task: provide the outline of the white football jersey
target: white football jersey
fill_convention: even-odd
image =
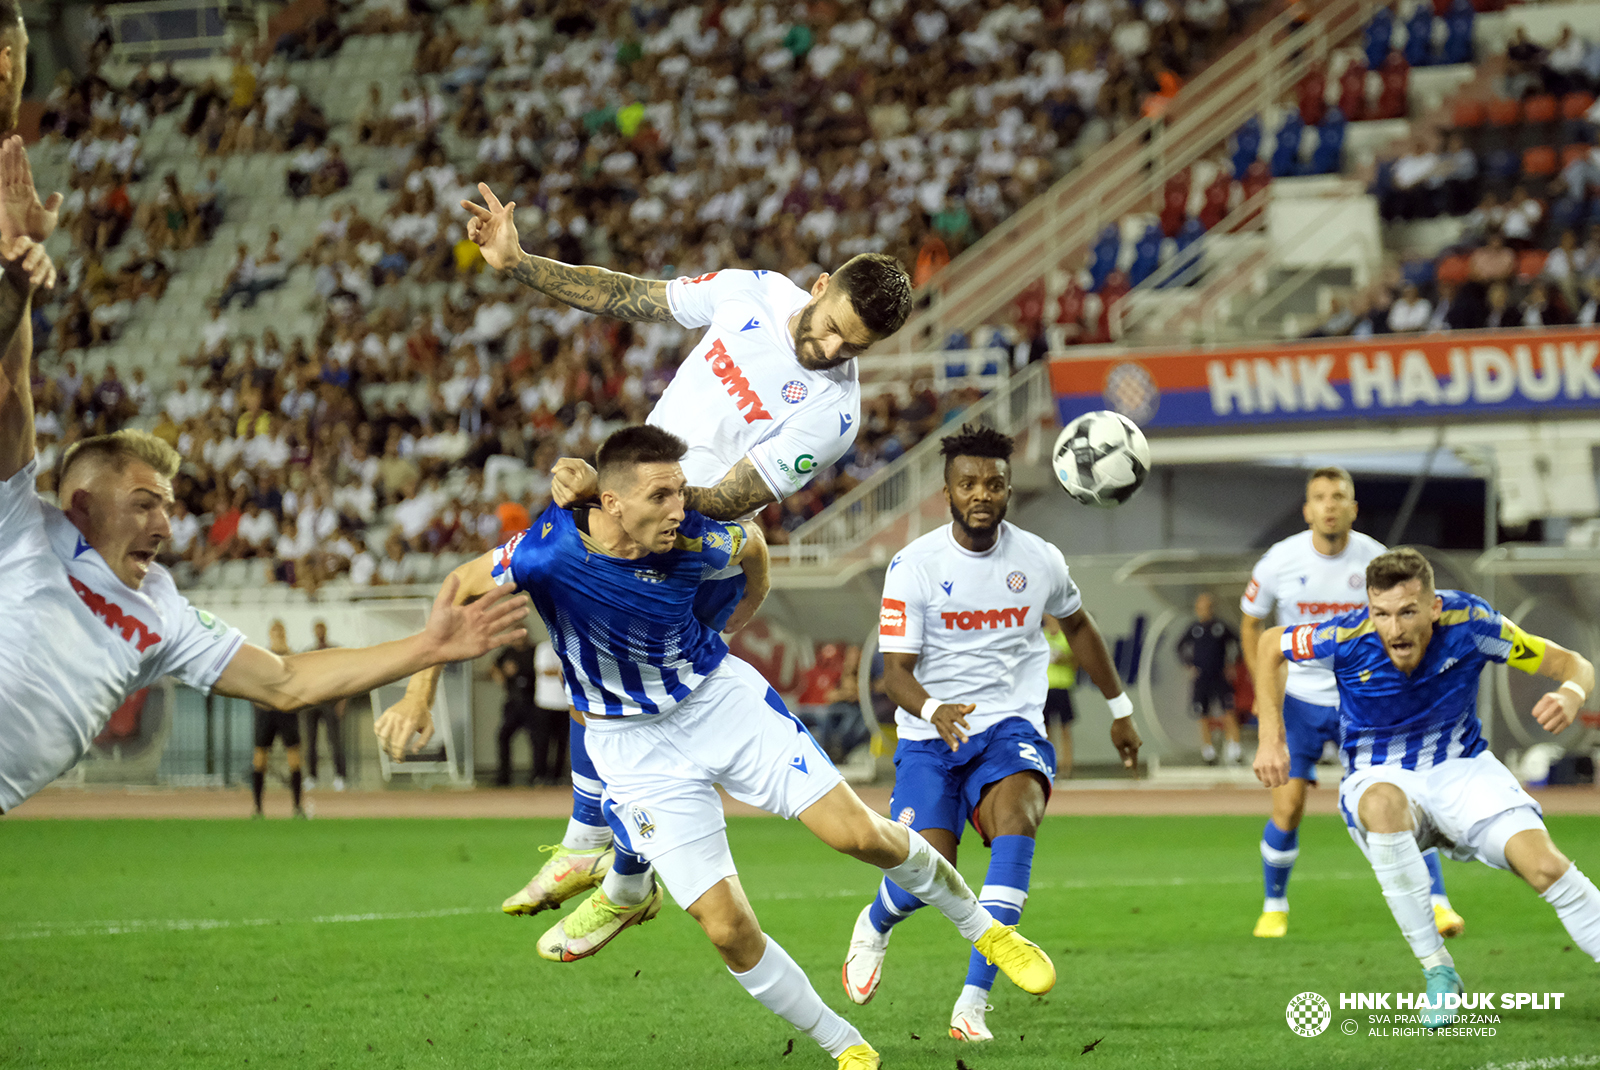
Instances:
[[[1329,557],[1316,550],[1310,529],[1275,543],[1258,561],[1240,604],[1244,613],[1261,620],[1275,614],[1277,624],[1286,627],[1318,622],[1367,604],[1365,573],[1367,564],[1387,548],[1367,535],[1352,531],[1342,553]],[[1324,707],[1338,707],[1337,687],[1331,670],[1291,662],[1288,667],[1286,692],[1305,702]]]
[[[130,696],[168,673],[205,693],[244,643],[243,634],[191,605],[177,590],[167,570],[153,565],[139,591],[124,585],[60,510],[42,501],[35,490],[36,459],[0,486],[0,656],[5,664],[0,692],[0,810],[10,810],[70,768],[84,755],[116,709]]]
[[[769,271],[724,270],[693,278],[682,277],[667,283],[668,302],[675,319],[686,328],[709,327],[700,342],[684,360],[646,422],[672,432],[690,444],[681,466],[691,486],[709,487],[719,482],[740,459],[747,457],[780,501],[802,488],[816,471],[838,462],[853,442],[860,417],[860,384],[854,360],[827,371],[811,371],[800,365],[787,323],[811,296],[780,273]]]
[[[1063,619],[1081,608],[1081,597],[1058,547],[1005,521],[993,547],[983,553],[970,552],[955,541],[952,523],[915,539],[891,560],[886,576],[879,623],[879,644],[882,652],[919,654],[914,676],[932,696],[943,702],[976,704],[967,720],[969,734],[980,732],[1007,718],[1024,717],[1044,734],[1042,711],[1046,696],[1050,648],[1041,626],[1044,612]],[[901,709],[895,714],[901,739],[939,739],[937,730],[915,712]]]

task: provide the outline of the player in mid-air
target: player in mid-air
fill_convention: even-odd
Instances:
[[[1309,529],[1275,543],[1257,562],[1241,602],[1241,640],[1245,661],[1258,691],[1262,685],[1255,660],[1267,617],[1274,616],[1281,627],[1315,623],[1365,605],[1365,567],[1385,549],[1381,543],[1353,529],[1358,510],[1351,474],[1332,466],[1315,469],[1307,478],[1303,515]],[[1270,939],[1286,936],[1288,924],[1287,885],[1298,854],[1298,828],[1302,820],[1308,787],[1316,783],[1316,766],[1327,742],[1339,742],[1338,690],[1331,673],[1310,664],[1290,665],[1282,712],[1290,758],[1287,781],[1272,790],[1272,812],[1260,841],[1265,889],[1263,909],[1252,935]],[[1460,935],[1465,921],[1452,908],[1445,891],[1438,850],[1425,852],[1436,924],[1443,936]]]
[[[900,327],[909,312],[912,291],[906,270],[892,257],[866,253],[819,277],[808,292],[774,271],[727,270],[669,281],[643,279],[595,267],[567,265],[523,252],[514,223],[515,202],[501,204],[487,185],[479,185],[484,205],[461,202],[470,213],[468,232],[492,267],[552,298],[591,313],[644,322],[676,322],[685,328],[709,328],[681,365],[647,422],[675,433],[689,445],[681,465],[689,482],[687,507],[713,519],[740,520],[793,493],[845,454],[854,441],[860,416],[860,388],[854,357]],[[530,882],[502,904],[507,914],[531,914],[554,906],[599,883],[611,862],[611,832],[601,814],[604,786],[588,759],[581,715],[575,713],[571,732],[574,808],[564,840]],[[736,568],[701,585],[696,614],[716,630],[722,630],[746,591],[744,571]],[[592,467],[567,458],[556,466],[552,490],[557,505],[592,499],[598,491]]]
[[[728,651],[720,636],[696,617],[694,605],[703,576],[737,565],[762,541],[745,524],[713,521],[685,509],[684,442],[662,429],[646,426],[617,431],[599,448],[600,507],[569,511],[552,504],[524,534],[457,572],[468,595],[510,583],[530,592],[562,660],[569,697],[589,719],[591,754],[606,783],[610,811],[680,905],[700,924],[742,986],[763,1004],[815,1040],[846,1070],[872,1070],[880,1058],[850,1024],[826,1007],[798,965],[762,931],[740,884],[728,845],[717,784],[736,798],[802,822],[826,844],[880,868],[886,877],[938,907],[966,938],[1028,992],[1042,992],[1054,985],[1055,971],[1044,952],[990,915],[954,869],[920,835],[869,811],[762,677]],[[661,901],[652,877],[615,889],[610,875],[578,912],[648,912]],[[386,710],[379,731],[391,753],[399,753],[429,719],[427,695]]]
[[[899,739],[891,814],[954,864],[964,824],[970,822],[992,854],[980,900],[1000,922],[1017,923],[1027,897],[1037,832],[1055,778],[1055,756],[1043,722],[1051,650],[1042,628],[1044,613],[1057,618],[1074,657],[1112,706],[1111,738],[1126,767],[1134,768],[1141,740],[1131,721],[1132,708],[1103,641],[1056,546],[1005,521],[1011,494],[1012,439],[990,427],[967,425],[941,440],[946,494],[953,522],[915,540],[892,559],[886,575],[879,622],[885,690],[896,703]],[[876,994],[892,929],[924,902],[887,875],[874,899],[858,915],[842,973],[848,998],[863,1005]],[[964,1041],[992,1040],[985,1018],[996,967],[975,951],[951,1017],[950,1037]]]
[[[1344,778],[1340,786],[1339,809],[1377,877],[1390,910],[1424,971],[1427,993],[1438,1000],[1426,1024],[1439,1026],[1454,1018],[1441,997],[1462,991],[1462,983],[1433,918],[1423,849],[1437,846],[1459,861],[1478,860],[1521,876],[1549,903],[1579,949],[1600,962],[1600,890],[1551,842],[1538,804],[1487,747],[1476,710],[1481,672],[1488,663],[1502,663],[1561,682],[1536,702],[1531,715],[1552,734],[1566,729],[1594,690],[1595,673],[1589,660],[1546,639],[1525,632],[1479,597],[1459,591],[1436,591],[1431,564],[1413,548],[1398,548],[1375,557],[1364,569],[1368,605],[1322,622],[1266,631],[1257,657],[1260,740],[1254,771],[1269,788],[1287,782],[1290,762],[1281,714],[1286,665],[1316,665],[1337,680]]]

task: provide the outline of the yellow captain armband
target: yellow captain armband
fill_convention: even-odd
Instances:
[[[729,556],[730,560],[737,558],[741,552],[745,543],[749,538],[748,532],[741,523],[727,523],[726,528],[730,543],[730,549]]]
[[[1507,665],[1526,673],[1533,674],[1537,672],[1543,660],[1547,645],[1543,638],[1527,633],[1511,621],[1504,621],[1503,636],[1512,642],[1512,650],[1507,659]]]

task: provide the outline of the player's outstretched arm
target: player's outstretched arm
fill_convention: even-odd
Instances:
[[[685,507],[714,520],[729,521],[748,516],[778,500],[751,460],[745,458],[737,462],[724,478],[712,487],[685,487]],[[552,469],[551,499],[560,507],[566,508],[577,502],[598,500],[598,484],[595,469],[584,460],[577,458],[560,458]]]
[[[1108,701],[1113,701],[1124,695],[1124,688],[1103,637],[1088,610],[1080,608],[1061,621],[1061,627],[1075,659]],[[1111,738],[1126,768],[1133,769],[1137,767],[1137,757],[1142,741],[1130,716],[1112,717]]]
[[[1282,652],[1281,641],[1285,628],[1275,627],[1265,631],[1259,641],[1255,657],[1255,710],[1258,720],[1258,749],[1253,768],[1259,780],[1267,787],[1273,788],[1287,784],[1289,761],[1282,712],[1287,676],[1287,661]]]
[[[403,760],[408,748],[414,754],[431,739],[434,729],[431,717],[431,710],[443,662],[421,667],[412,673],[405,694],[377,718],[374,729],[379,745],[396,761]],[[494,553],[490,552],[473,559],[454,569],[441,587],[435,603],[436,610],[442,600],[452,607],[485,604],[514,589],[510,586],[498,587],[493,580]]]
[[[885,651],[883,685],[886,694],[902,709],[925,716],[953,751],[968,739],[967,715],[975,711],[976,704],[942,703],[929,713],[922,713],[932,698],[915,677],[914,670],[919,659],[919,654]]]
[[[770,591],[770,556],[764,534],[757,523],[743,524],[746,535],[745,542],[732,562],[741,565],[746,581],[744,594],[728,619],[723,629],[725,633],[737,632],[750,623]]]
[[[478,188],[485,201],[485,206],[464,200],[459,203],[470,215],[467,226],[467,236],[479,246],[486,262],[517,281],[566,304],[594,314],[635,321],[670,322],[673,318],[666,294],[665,281],[648,280],[592,266],[571,266],[522,251],[514,223],[515,201],[502,204],[484,182]]]
[[[513,588],[504,588],[467,606],[456,601],[459,583],[453,576],[438,594],[424,630],[407,638],[364,648],[333,648],[282,656],[249,644],[242,646],[214,685],[219,693],[248,699],[263,706],[284,710],[335,701],[444,663],[471,659],[527,635],[520,623],[529,611],[525,599],[513,597]]]
[[[1560,681],[1558,689],[1543,695],[1533,708],[1532,715],[1539,724],[1551,733],[1559,733],[1571,725],[1577,714],[1593,692],[1595,683],[1595,671],[1590,661],[1579,654],[1541,637],[1530,637],[1543,644],[1543,653],[1534,671],[1543,676]]]
[[[55,269],[43,247],[24,235],[0,249],[0,360],[0,481],[8,480],[30,461],[35,451],[34,416],[31,393],[31,360],[32,350],[31,297],[35,287],[54,285]]]

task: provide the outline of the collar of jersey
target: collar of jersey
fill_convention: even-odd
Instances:
[[[951,547],[964,556],[971,558],[986,558],[996,551],[1004,538],[1008,523],[1002,520],[994,543],[989,549],[982,551],[973,551],[961,546],[954,536],[954,520],[946,526],[946,536]]]

